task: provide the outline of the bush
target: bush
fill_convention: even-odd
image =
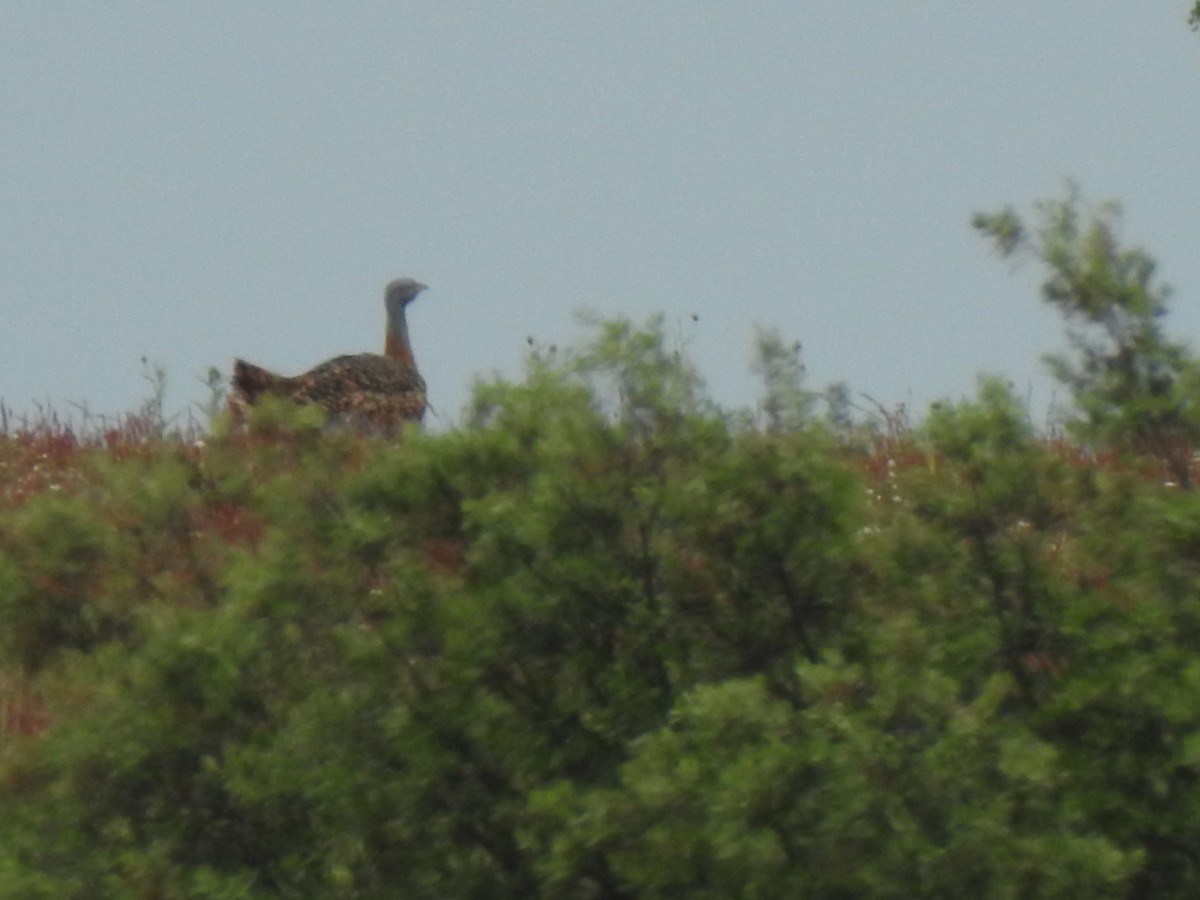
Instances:
[[[1200,623],[1195,612],[1200,515],[1194,495],[1036,434],[1009,390],[989,381],[974,400],[942,406],[920,429],[882,441],[840,418],[836,435],[817,418],[798,363],[775,337],[760,338],[766,415],[718,410],[655,321],[599,323],[597,338],[579,352],[533,353],[524,380],[482,383],[461,429],[389,443],[326,430],[309,412],[268,405],[241,430],[222,427],[203,449],[154,441],[137,454],[80,452],[70,489],[35,491],[0,508],[0,644],[4,674],[43,707],[42,727],[6,730],[0,761],[0,897],[491,897],[1181,897],[1197,891]]]

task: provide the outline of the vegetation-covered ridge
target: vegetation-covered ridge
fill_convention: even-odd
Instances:
[[[660,323],[599,322],[578,351],[531,351],[523,380],[481,382],[459,428],[387,441],[325,428],[320,411],[264,401],[238,428],[222,418],[204,441],[165,439],[118,427],[90,442],[49,423],[0,436],[0,804],[0,898],[617,898],[1182,897],[1200,892],[1200,508],[1193,477],[1195,359],[1160,329],[1166,301],[1146,254],[1119,245],[1114,211],[1068,200],[1044,205],[1033,228],[1010,210],[976,219],[1004,252],[1033,254],[1047,266],[1045,294],[1071,324],[1071,345],[1053,364],[1079,409],[1065,434],[1040,434],[1008,387],[986,380],[973,400],[941,405],[911,430],[893,417],[874,428],[851,414],[845,390],[810,392],[796,348],[767,332],[758,338],[763,397],[753,411],[720,411]]]

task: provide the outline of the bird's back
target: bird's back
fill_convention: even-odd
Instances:
[[[235,363],[233,385],[239,399],[250,405],[265,393],[280,396],[302,403],[314,403],[324,408],[335,422],[388,430],[405,421],[421,421],[426,408],[425,382],[416,369],[381,355],[365,353],[335,357],[298,376],[281,376],[240,360]]]
[[[425,382],[415,368],[401,364],[385,356],[365,353],[335,357],[292,379],[289,394],[298,400],[318,403],[334,415],[343,415],[420,421],[425,411]]]

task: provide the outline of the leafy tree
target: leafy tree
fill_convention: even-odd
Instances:
[[[1160,324],[1168,309],[1169,290],[1155,280],[1156,263],[1142,248],[1122,248],[1117,237],[1119,210],[1114,203],[1086,210],[1074,187],[1064,201],[1045,201],[1037,205],[1040,221],[1033,233],[1012,208],[973,217],[974,227],[992,239],[1003,255],[1035,256],[1050,272],[1042,287],[1043,295],[1065,318],[1073,354],[1046,357],[1053,375],[1068,387],[1082,418],[1073,425],[1078,436],[1092,444],[1147,455],[1160,461],[1177,484],[1190,489],[1192,454],[1200,435],[1200,412],[1196,400],[1200,386],[1200,368],[1187,345],[1167,338]]]

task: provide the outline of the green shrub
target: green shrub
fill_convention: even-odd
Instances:
[[[222,426],[203,449],[160,442],[81,465],[69,490],[36,492],[0,509],[0,671],[44,706],[45,729],[7,732],[0,747],[0,897],[242,898],[1021,897],[1183,897],[1197,891],[1200,658],[1200,510],[1194,494],[1036,435],[1010,390],[988,381],[973,400],[941,406],[920,429],[880,444],[842,419],[835,435],[816,418],[799,363],[776,338],[763,337],[764,414],[720,411],[658,322],[605,322],[583,350],[533,354],[524,380],[481,383],[461,429],[389,442],[328,430],[309,412],[271,403],[240,428]]]

